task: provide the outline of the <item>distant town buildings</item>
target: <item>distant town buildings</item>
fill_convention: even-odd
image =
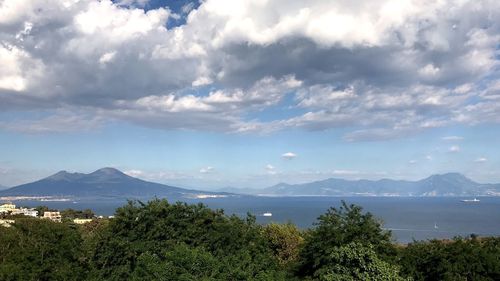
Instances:
[[[56,211],[45,211],[43,217],[45,219],[49,219],[55,222],[61,222],[61,216],[60,212]]]
[[[38,216],[38,211],[32,208],[21,208],[17,209],[15,204],[9,203],[5,203],[7,204],[0,205],[0,213],[6,214],[17,215],[23,215],[27,216],[36,217]]]
[[[24,208],[19,208],[21,209],[16,209],[16,210],[12,212],[12,216],[13,215],[19,214],[27,216],[36,217],[38,216],[38,211],[34,209]]]
[[[0,205],[0,213],[10,213],[16,210],[16,205],[15,205],[11,203],[5,203],[7,204]]]
[[[9,202],[4,204],[0,205],[0,214],[4,219],[0,219],[0,226],[5,227],[9,227],[16,222],[11,216],[16,215],[21,215],[33,217],[38,217],[39,213],[36,209],[32,208],[16,208],[15,204]],[[62,222],[62,217],[60,211],[44,211],[41,218],[50,220],[56,222]],[[76,218],[72,220],[74,224],[83,224],[91,222],[94,219],[88,218]],[[104,216],[96,217],[103,220]],[[114,218],[114,216],[110,216],[107,218]],[[6,220],[5,218],[10,218]]]

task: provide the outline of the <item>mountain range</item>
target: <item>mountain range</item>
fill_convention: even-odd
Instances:
[[[292,184],[282,183],[263,189],[252,189],[248,188],[240,189],[231,187],[219,192],[212,192],[181,188],[147,181],[132,177],[114,168],[103,168],[88,174],[61,171],[49,177],[30,183],[20,185],[0,191],[0,196],[37,196],[89,198],[148,198],[155,197],[182,198],[199,198],[232,196],[237,194],[271,196],[500,196],[500,184],[486,184],[478,183],[458,173],[451,173],[435,175],[416,181],[394,180],[388,179],[374,180],[350,180],[334,178],[299,184]]]
[[[180,188],[146,181],[132,177],[114,168],[103,168],[88,174],[80,173],[70,173],[65,171],[61,171],[53,175],[34,182],[20,185],[4,190],[0,191],[0,196],[33,196],[70,197],[85,198],[89,197],[96,198],[149,198],[153,197],[196,198],[224,196],[230,195],[228,193],[218,192],[211,192]]]
[[[461,174],[455,173],[449,173],[440,175],[433,175],[422,180],[414,181],[383,179],[375,181],[367,180],[349,180],[332,178],[324,180],[309,183],[292,185],[283,183],[264,189],[262,193],[272,195],[276,194],[283,195],[348,195],[353,196],[357,195],[374,196],[471,196],[494,195],[500,195],[500,184],[480,184],[469,179]]]
[[[500,196],[500,184],[484,184],[478,183],[458,173],[446,173],[448,174],[433,175],[422,180],[414,181],[383,179],[374,181],[370,180],[350,180],[334,178],[300,184],[293,184],[281,183],[267,188],[250,190],[248,189],[241,190],[240,193],[275,196]],[[238,189],[231,189],[231,192],[238,193]]]

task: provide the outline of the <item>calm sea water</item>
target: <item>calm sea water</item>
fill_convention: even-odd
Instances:
[[[340,206],[342,198],[345,202],[359,205],[383,221],[384,227],[391,230],[396,241],[406,243],[414,240],[422,240],[436,238],[451,238],[455,236],[467,236],[471,234],[476,234],[482,236],[500,236],[500,197],[481,197],[479,203],[464,203],[459,200],[464,198],[411,198],[389,197],[240,197],[238,198],[223,198],[196,200],[183,200],[189,203],[203,202],[211,208],[224,209],[225,213],[243,216],[248,212],[256,215],[259,223],[280,222],[290,221],[302,228],[311,227],[318,216],[324,213],[330,206]],[[36,206],[42,203],[52,208],[63,209],[67,208],[82,209],[89,208],[99,215],[112,215],[117,207],[123,205],[126,201],[106,201],[58,202],[16,201],[18,205]],[[261,215],[266,212],[271,212],[273,217],[265,217]]]

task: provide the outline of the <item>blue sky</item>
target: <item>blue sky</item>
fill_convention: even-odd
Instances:
[[[333,177],[355,179],[420,179],[436,173],[460,172],[480,182],[500,182],[500,81],[499,77],[500,7],[497,1],[445,1],[425,4],[420,1],[325,2],[321,1],[242,1],[207,0],[201,3],[185,1],[99,1],[85,0],[74,3],[52,0],[43,5],[30,1],[8,0],[0,4],[0,85],[0,185],[11,186],[41,178],[62,170],[88,172],[110,165],[139,178],[180,186],[213,189],[225,187],[265,187],[281,182],[298,183]]]

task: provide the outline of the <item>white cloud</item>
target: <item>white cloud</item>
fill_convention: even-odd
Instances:
[[[144,172],[140,170],[126,170],[128,171],[124,171],[124,173],[132,177],[136,177],[141,178],[143,175],[144,177],[145,172]]]
[[[418,161],[416,160],[410,160],[408,163],[412,165],[418,163]]]
[[[456,145],[452,145],[454,146],[450,146],[448,150],[448,151],[452,153],[456,153],[460,152],[461,149],[460,146]]]
[[[445,141],[460,141],[464,139],[463,137],[459,136],[447,136],[440,138]]]
[[[200,173],[204,174],[213,173],[215,170],[215,168],[210,166],[206,166],[208,167],[204,167],[199,170]]]
[[[267,164],[265,167],[265,169],[267,173],[267,174],[272,175],[276,175],[277,173],[277,172],[274,166],[270,164]]]
[[[117,7],[111,1],[90,2],[85,10],[77,13],[74,17],[74,23],[77,30],[85,35],[90,35],[94,37],[107,36],[107,44],[121,43],[128,40],[139,39],[143,36],[148,34],[154,29],[161,29],[164,22],[168,19],[169,11],[162,8],[145,12],[140,9],[124,9]]]
[[[440,69],[431,64],[427,64],[426,66],[422,68],[418,71],[420,75],[421,75],[425,78],[429,78],[431,79],[436,77],[439,73]]]
[[[381,46],[393,39],[391,33],[395,30],[404,30],[405,24],[412,23],[413,18],[433,18],[443,8],[441,3],[428,2],[422,3],[413,3],[409,1],[378,1],[367,3],[359,3],[355,5],[345,2],[302,1],[240,1],[236,2],[216,0],[206,1],[190,19],[194,25],[202,22],[213,21],[221,31],[214,39],[216,45],[222,45],[239,40],[256,44],[267,45],[294,36],[304,37],[325,47],[337,44],[345,47],[360,46]],[[414,35],[411,29],[401,34],[411,40]]]
[[[144,11],[147,0],[98,1],[84,0],[79,1],[49,0],[41,2],[26,0],[4,0],[0,5],[0,109],[5,110],[30,110],[43,108],[52,111],[80,108],[76,115],[98,116],[102,122],[118,119],[154,128],[209,130],[229,132],[270,132],[287,129],[325,130],[340,127],[355,128],[343,138],[350,141],[391,139],[412,135],[431,128],[462,124],[472,125],[487,122],[500,123],[498,56],[500,2],[488,0],[468,1],[404,1],[382,0],[364,2],[280,0],[272,1],[236,1],[208,0],[198,6],[188,2],[181,12],[188,15],[185,24],[169,29],[167,23],[176,16],[167,7]],[[286,118],[264,122],[253,114],[281,104],[286,95],[293,95],[290,107],[297,110]]]
[[[488,159],[484,157],[481,157],[477,158],[473,161],[479,163],[483,163],[488,161]]]
[[[360,172],[356,170],[334,170],[331,172],[335,175],[349,176],[356,175],[360,174]]]
[[[101,65],[105,65],[106,63],[111,62],[114,58],[116,54],[116,52],[114,51],[110,52],[107,52],[104,54],[99,58],[99,62]]]
[[[269,164],[268,164],[265,166],[266,170],[274,170],[275,168],[273,165]]]
[[[0,69],[0,90],[10,90],[20,92],[26,90],[29,85],[30,79],[35,79],[39,77],[43,70],[43,66],[39,60],[35,59],[26,51],[19,47],[1,42],[0,45],[0,61],[2,65]]]
[[[214,90],[203,96],[196,96],[192,94],[179,95],[171,94],[147,96],[136,100],[119,100],[114,103],[115,109],[109,110],[104,113],[119,119],[123,119],[146,126],[164,128],[182,128],[221,131],[233,131],[242,132],[255,130],[250,124],[241,120],[240,115],[249,110],[257,111],[265,107],[279,103],[287,92],[292,90],[302,83],[291,76],[286,76],[279,79],[264,77],[246,89],[237,88],[233,89]]]
[[[116,4],[127,6],[134,6],[143,7],[147,4],[148,4],[150,0],[119,0],[115,2],[118,3]]]
[[[62,133],[73,132],[92,131],[101,128],[103,121],[102,117],[89,115],[84,113],[79,115],[76,110],[73,112],[62,110],[53,115],[37,119],[24,119],[7,122],[0,121],[0,129],[30,134]]]
[[[289,152],[282,154],[281,157],[286,160],[291,160],[297,157],[297,154],[290,152]]]
[[[189,2],[185,4],[181,7],[181,12],[184,14],[189,14],[189,12],[191,12],[195,7],[195,3],[193,2]]]
[[[130,176],[139,178],[145,180],[155,182],[165,183],[169,184],[172,182],[182,182],[188,180],[192,180],[196,179],[196,177],[187,173],[178,171],[168,170],[156,170],[156,171],[133,169],[124,171],[124,173]]]

